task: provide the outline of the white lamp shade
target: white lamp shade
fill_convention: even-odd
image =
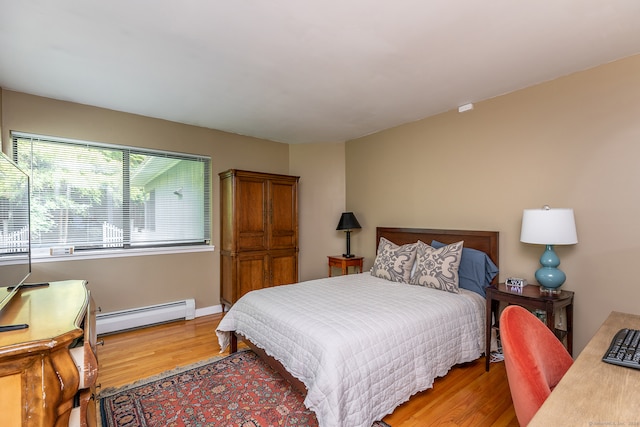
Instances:
[[[573,209],[569,209],[559,208],[553,209],[546,207],[541,209],[525,209],[523,213],[521,233],[520,241],[525,243],[549,245],[568,245],[578,243]]]

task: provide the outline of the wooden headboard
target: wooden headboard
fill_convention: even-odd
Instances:
[[[464,240],[464,247],[476,249],[485,252],[498,267],[499,265],[499,232],[493,231],[446,230],[429,229],[407,228],[377,227],[376,232],[376,250],[381,237],[383,237],[396,244],[400,245],[417,242],[419,240],[427,244],[434,240],[447,244],[453,243]],[[493,282],[497,283],[498,278],[497,275]]]

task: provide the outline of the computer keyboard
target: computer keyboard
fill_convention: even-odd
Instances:
[[[620,330],[613,338],[609,347],[602,359],[605,362],[617,365],[638,369],[640,369],[640,348],[638,348],[640,340],[640,330],[624,328]]]

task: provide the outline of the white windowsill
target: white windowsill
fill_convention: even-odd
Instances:
[[[51,256],[42,256],[33,258],[31,263],[39,263],[83,260],[128,257],[173,254],[193,253],[200,252],[212,252],[216,249],[214,245],[198,245],[194,246],[184,246],[170,247],[148,248],[124,249],[108,249],[79,251],[75,252],[71,255]]]

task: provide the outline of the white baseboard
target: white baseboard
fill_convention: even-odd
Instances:
[[[122,331],[180,319],[190,320],[195,318],[195,299],[187,299],[185,300],[177,301],[150,306],[134,308],[106,313],[100,313],[96,314],[96,331],[98,335]]]
[[[98,335],[106,334],[144,327],[180,319],[191,320],[197,317],[222,313],[222,305],[217,305],[195,309],[195,303],[194,299],[188,299],[186,300],[152,306],[135,308],[107,313],[98,313],[96,316],[96,330]]]
[[[217,314],[222,312],[222,306],[220,305],[215,305],[213,306],[206,307],[200,308],[195,310],[195,317],[200,317],[208,315]]]

